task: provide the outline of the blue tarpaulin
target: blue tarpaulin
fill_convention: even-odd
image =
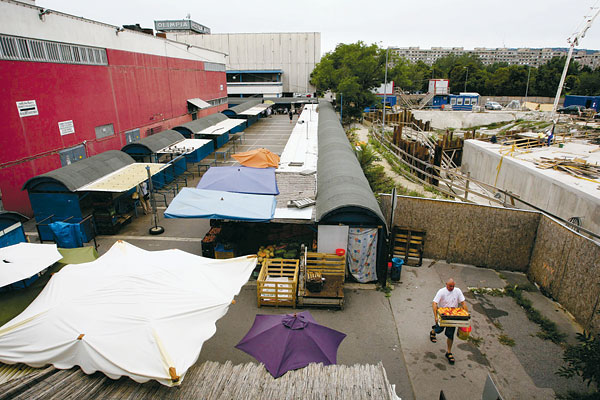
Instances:
[[[276,181],[274,168],[256,168],[240,166],[232,166],[228,167],[212,167],[204,174],[197,187],[198,189],[215,190],[238,193],[269,195],[278,195],[279,193]]]
[[[222,191],[197,189],[191,188],[183,188],[170,204],[164,214],[166,218],[200,218],[223,219],[262,222],[272,219],[275,211],[276,205],[275,196],[249,194],[233,193]]]
[[[53,233],[55,241],[59,247],[64,248],[71,248],[82,247],[83,243],[82,236],[79,224],[73,224],[62,222],[55,222],[48,225]]]

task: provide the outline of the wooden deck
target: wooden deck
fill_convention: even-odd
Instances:
[[[290,372],[275,380],[262,365],[251,363],[235,365],[228,361],[224,364],[209,361],[190,368],[181,385],[176,387],[167,387],[153,381],[141,385],[128,378],[113,380],[98,372],[88,376],[79,368],[60,370],[50,367],[42,369],[38,372],[0,385],[0,399],[22,399],[47,398],[67,400],[106,399],[148,399],[152,398],[169,399],[269,399],[351,399],[356,400],[395,399],[383,365],[352,365],[354,366],[312,364],[304,368]]]

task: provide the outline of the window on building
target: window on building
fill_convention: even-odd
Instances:
[[[452,98],[450,102],[451,105],[456,105],[456,98]]]
[[[114,129],[113,124],[109,124],[105,125],[99,126],[95,128],[96,138],[100,139],[114,135]]]
[[[470,99],[469,98],[465,98],[464,101],[464,105],[470,105],[471,103]]]
[[[458,99],[457,97],[457,101],[456,105],[462,105],[463,103],[463,98],[459,97]]]
[[[43,62],[50,62],[74,64],[83,64],[108,65],[105,49],[94,48],[83,46],[17,37],[4,35],[0,35],[0,59],[19,60],[26,61],[33,60]]]

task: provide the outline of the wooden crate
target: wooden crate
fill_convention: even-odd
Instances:
[[[298,283],[299,260],[275,258],[264,260],[257,282],[257,298],[258,308],[264,305],[277,306],[287,306],[296,307],[296,303]]]
[[[305,252],[303,259],[298,296],[298,304],[302,306],[311,306],[336,307],[343,308],[344,302],[344,295],[343,288],[346,272],[346,257],[333,254],[309,252]],[[320,272],[325,279],[325,283],[322,292],[311,292],[306,287],[306,271]]]
[[[319,272],[323,275],[345,276],[346,272],[346,256],[338,256],[335,254],[307,252],[305,257],[306,271],[310,271]]]
[[[424,243],[426,234],[424,231],[412,230],[408,228],[394,227],[392,235],[392,241],[391,258],[399,258],[403,259],[405,264],[409,266],[409,258],[413,258],[417,259],[414,265],[421,266],[422,262]]]

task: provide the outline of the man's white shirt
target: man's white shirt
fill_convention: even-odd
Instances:
[[[446,287],[439,289],[434,298],[433,302],[437,303],[439,307],[458,307],[461,302],[465,301],[465,297],[460,289],[455,287],[451,292]]]

